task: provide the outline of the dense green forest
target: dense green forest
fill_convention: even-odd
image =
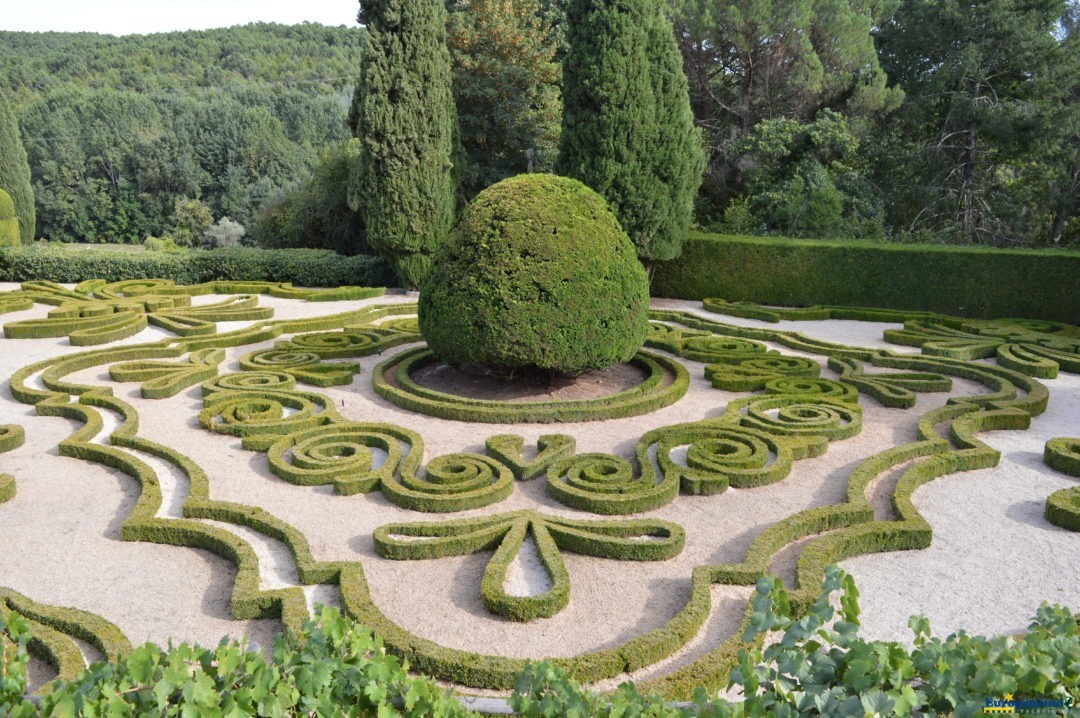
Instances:
[[[704,135],[707,164],[694,212],[701,228],[742,233],[1018,246],[1060,246],[1080,244],[1080,0],[664,0],[681,51],[695,122]],[[203,225],[229,216],[261,244],[365,251],[363,212],[342,186],[363,147],[350,140],[349,103],[357,107],[364,29],[257,24],[221,30],[120,37],[80,34],[0,32],[0,90],[14,106],[29,159],[37,208],[37,235],[53,240],[131,242],[165,234],[200,241]],[[460,144],[455,157],[459,206],[485,186],[518,171],[551,169],[558,140],[567,31],[562,0],[445,0]],[[237,237],[219,226],[216,236]]]
[[[16,106],[36,197],[38,236],[61,241],[98,242],[141,242],[145,236],[172,233],[178,222],[177,200],[198,198],[215,219],[227,217],[249,227],[257,211],[307,175],[327,146],[349,138],[345,120],[363,41],[361,28],[257,24],[220,30],[117,37],[89,34],[0,32],[0,88]]]

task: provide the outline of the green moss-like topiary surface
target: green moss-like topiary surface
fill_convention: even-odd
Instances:
[[[577,180],[535,173],[508,179],[485,190],[473,201],[435,260],[418,303],[420,328],[432,351],[448,364],[479,363],[509,368],[528,367],[568,372],[600,368],[630,359],[644,342],[647,333],[648,281],[631,243],[602,198]]]

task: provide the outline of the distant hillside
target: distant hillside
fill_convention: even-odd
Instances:
[[[350,86],[357,71],[362,42],[362,30],[358,27],[329,27],[316,24],[286,25],[259,23],[232,28],[117,37],[92,33],[37,33],[0,31],[0,84],[17,95],[42,94],[67,83],[93,87],[147,91],[182,89],[193,87],[218,87],[238,83],[296,82],[311,83],[322,89]]]
[[[200,198],[217,219],[226,216],[249,226],[258,208],[304,177],[326,146],[347,138],[346,115],[360,60],[363,29],[305,24],[294,26],[254,24],[235,28],[118,37],[87,33],[40,33],[0,32],[0,88],[15,106],[29,158],[38,214],[38,236],[61,241],[98,242],[138,242],[148,235],[160,236],[173,226],[176,201],[181,198]]]

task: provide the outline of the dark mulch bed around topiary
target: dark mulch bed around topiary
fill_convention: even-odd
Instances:
[[[545,372],[526,374],[520,371],[513,376],[477,365],[470,366],[459,369],[438,362],[422,367],[410,376],[416,383],[432,390],[474,399],[515,402],[593,399],[613,395],[634,387],[646,379],[646,372],[628,363],[616,364],[600,370],[595,370],[576,375],[558,375],[551,377]]]

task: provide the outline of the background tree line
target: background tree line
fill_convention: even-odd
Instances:
[[[90,34],[0,32],[0,92],[14,105],[30,167],[37,212],[37,236],[65,242],[141,242],[147,235],[183,235],[195,200],[216,219],[228,217],[242,225],[253,225],[257,212],[310,173],[327,147],[350,137],[344,119],[364,38],[358,28],[258,24],[221,30],[115,37]]]
[[[663,0],[681,50],[694,116],[705,137],[707,166],[696,206],[697,223],[704,228],[745,233],[991,244],[1002,246],[1051,246],[1080,242],[1080,4],[1070,0]],[[261,242],[277,246],[309,245],[364,252],[363,228],[344,187],[358,150],[347,120],[364,42],[364,29],[256,25],[226,30],[117,38],[89,35],[0,33],[0,76],[18,114],[38,196],[38,235],[61,240],[134,241],[176,225],[176,199],[199,198],[213,214],[239,220]],[[552,170],[559,139],[566,29],[564,0],[445,0],[459,149],[454,161],[460,204],[496,180],[527,169]]]

